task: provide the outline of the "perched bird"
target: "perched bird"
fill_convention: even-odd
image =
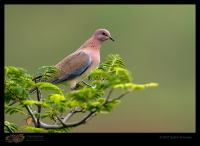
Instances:
[[[90,38],[73,53],[69,55],[57,64],[56,67],[60,69],[57,75],[54,75],[52,80],[48,82],[50,82],[53,84],[62,84],[67,85],[69,86],[71,90],[75,90],[75,88],[76,84],[83,80],[85,78],[94,70],[98,67],[100,60],[100,50],[101,44],[105,41],[109,39],[113,41],[115,40],[111,37],[111,36],[108,30],[104,29],[97,29],[94,33],[91,38]],[[36,89],[30,89],[29,93],[33,93]]]

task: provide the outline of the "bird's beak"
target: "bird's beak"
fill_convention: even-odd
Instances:
[[[115,41],[110,35],[109,37],[110,39],[115,42]]]

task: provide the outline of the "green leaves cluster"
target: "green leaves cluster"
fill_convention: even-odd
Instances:
[[[16,101],[20,102],[21,108],[12,107],[5,105],[5,113],[8,114],[20,113],[29,116],[31,119],[30,115],[28,115],[21,109],[27,106],[36,106],[41,105],[45,112],[41,113],[35,112],[34,115],[36,118],[43,119],[48,118],[52,120],[55,120],[59,114],[63,114],[70,110],[74,107],[84,108],[85,111],[91,112],[104,113],[108,113],[112,111],[114,107],[120,103],[120,98],[125,95],[124,93],[130,92],[134,90],[141,90],[150,87],[158,86],[158,83],[140,84],[136,84],[132,83],[132,77],[130,72],[126,68],[125,64],[122,60],[119,55],[115,55],[111,54],[106,59],[105,63],[100,63],[98,68],[91,73],[87,78],[90,85],[87,85],[80,82],[80,83],[76,85],[76,91],[73,91],[66,93],[56,85],[46,82],[47,81],[51,80],[52,77],[57,74],[59,70],[54,66],[44,66],[40,68],[39,76],[36,78],[26,73],[26,70],[10,66],[6,66],[4,69],[4,103],[8,104],[12,101]],[[41,90],[49,90],[53,91],[52,93],[40,100],[34,100],[30,99],[29,94],[29,90],[32,88],[37,88]],[[21,127],[28,131],[37,132],[52,132],[59,133],[65,132],[70,130],[75,127],[66,127],[62,129],[46,129],[36,128],[28,126]],[[110,99],[110,94],[117,88],[123,90],[122,95],[113,99]],[[108,89],[109,93],[107,96],[106,94]],[[58,124],[62,124],[59,121]]]
[[[65,128],[59,129],[47,129],[37,128],[29,126],[22,126],[22,128],[30,132],[39,133],[66,133],[74,129],[74,127]]]
[[[29,88],[31,88],[34,84],[33,80],[32,82],[33,77],[30,75],[26,73],[26,70],[21,68],[9,66],[5,66],[4,69],[4,102],[8,104],[11,100],[20,100],[27,99],[27,98],[29,94]]]
[[[4,104],[4,109],[6,114],[10,114],[11,115],[15,113],[20,113],[26,115],[27,115],[24,111],[18,108],[5,105]]]
[[[11,133],[12,132],[13,133],[19,130],[17,125],[13,123],[7,122],[9,121],[5,121],[4,124],[4,130],[7,132]]]

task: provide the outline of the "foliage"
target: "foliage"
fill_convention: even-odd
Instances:
[[[13,123],[7,122],[9,121],[5,121],[4,124],[4,129],[6,132],[10,132],[14,133],[14,132],[19,130],[17,125]]]
[[[120,99],[128,93],[135,90],[140,90],[144,89],[148,87],[154,87],[159,85],[156,83],[142,84],[138,84],[132,83],[132,77],[130,72],[126,68],[125,64],[122,60],[119,55],[115,55],[111,54],[106,59],[105,63],[100,63],[98,68],[91,73],[87,78],[90,83],[81,82],[76,85],[76,91],[72,91],[67,93],[68,94],[62,92],[64,91],[57,86],[48,82],[52,79],[53,76],[57,74],[59,70],[54,66],[44,66],[39,69],[38,77],[34,77],[26,73],[25,69],[9,66],[5,66],[4,71],[4,103],[9,105],[4,105],[5,114],[11,114],[20,113],[26,115],[26,121],[28,125],[34,121],[35,127],[29,126],[21,126],[26,130],[33,132],[39,133],[43,132],[52,133],[60,133],[67,132],[73,129],[77,126],[85,123],[97,113],[108,113],[112,111],[114,107],[120,104]],[[88,113],[87,115],[78,121],[70,123],[68,123],[69,118],[75,114],[80,112]],[[122,94],[115,98],[111,99],[110,100],[110,96],[114,90],[118,88],[123,90]],[[36,87],[37,91],[36,94],[37,100],[32,100],[29,96],[29,90]],[[46,97],[41,97],[42,90],[49,90],[54,91]],[[53,125],[42,124],[42,120],[48,118],[53,121]],[[19,102],[20,108],[10,106],[12,102]],[[19,128],[12,124],[7,124],[7,126],[10,126],[13,131]],[[32,112],[32,107],[34,106],[38,107],[38,111]],[[28,111],[28,115],[23,111],[24,107]],[[46,110],[42,114],[41,112],[42,108]],[[5,131],[9,132],[8,128],[4,127]],[[106,94],[105,90],[109,91],[107,95]],[[40,126],[38,126],[38,121],[40,121]],[[56,125],[59,128],[55,128]]]
[[[46,133],[44,132],[46,131],[41,128],[37,128],[29,126],[23,126],[21,127],[25,129],[25,130],[37,133]]]
[[[11,114],[9,115],[16,113],[18,113],[19,111],[19,113],[27,115],[25,112],[22,112],[24,111],[18,108],[5,105],[4,104],[4,109],[6,114]]]

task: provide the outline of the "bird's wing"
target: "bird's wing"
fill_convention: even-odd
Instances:
[[[62,82],[66,80],[69,80],[74,78],[80,75],[90,66],[92,61],[90,56],[85,51],[81,50],[73,53],[72,54],[65,58],[60,62],[56,65],[60,70],[59,74],[55,76],[53,81],[51,82],[54,84]]]

